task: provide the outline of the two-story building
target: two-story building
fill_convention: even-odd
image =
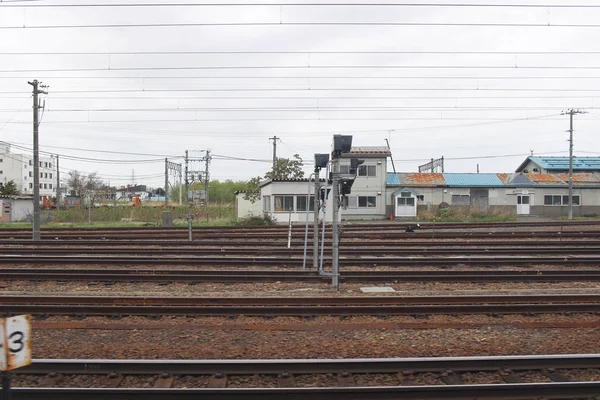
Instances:
[[[16,184],[18,189],[22,195],[33,195],[34,168],[33,163],[33,155],[16,153],[12,153],[10,144],[0,142],[0,180],[4,183],[13,180]],[[39,182],[40,201],[44,197],[51,198],[56,197],[57,187],[57,169],[55,157],[39,156],[39,171],[40,175]]]

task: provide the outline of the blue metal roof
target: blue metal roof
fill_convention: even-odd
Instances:
[[[498,178],[497,174],[491,173],[444,173],[443,175],[446,182],[449,187],[505,187],[504,183]]]
[[[569,157],[539,157],[533,156],[528,159],[537,164],[543,169],[550,171],[555,170],[569,170]],[[600,157],[573,157],[573,170],[600,170]]]
[[[387,172],[386,181],[386,185],[398,185],[400,184],[400,180],[397,174],[392,172]]]

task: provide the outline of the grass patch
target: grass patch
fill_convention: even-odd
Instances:
[[[451,207],[446,210],[435,209],[433,210],[419,210],[416,220],[420,221],[451,222],[509,222],[518,220],[516,214],[505,209],[491,206],[488,211],[483,211],[477,208],[465,207],[460,206],[458,207]]]

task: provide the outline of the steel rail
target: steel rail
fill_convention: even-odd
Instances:
[[[91,256],[79,255],[75,256],[39,255],[0,255],[0,265],[32,264],[59,265],[74,264],[95,265],[157,265],[170,266],[174,265],[215,266],[227,265],[232,266],[264,266],[295,267],[301,266],[303,262],[301,257],[261,256],[190,256],[172,256],[156,257],[139,255],[131,256],[110,256],[103,255]],[[340,257],[339,264],[343,266],[366,266],[370,267],[395,266],[450,266],[459,264],[484,266],[493,265],[525,265],[529,266],[538,265],[600,265],[600,256],[576,256],[566,256],[499,256],[495,257],[477,256],[419,257],[370,257],[366,256],[350,257]]]
[[[514,221],[498,222],[435,222],[421,221],[399,222],[391,223],[387,222],[346,222],[344,225],[345,229],[354,229],[358,230],[371,229],[404,229],[408,226],[420,225],[420,229],[427,229],[432,228],[439,229],[486,228],[527,227],[563,227],[600,226],[600,221],[596,220],[583,220],[581,221],[549,221],[527,222]],[[116,232],[130,231],[134,232],[145,231],[184,231],[188,228],[181,227],[140,226],[134,227],[72,228],[49,228],[44,230],[51,232],[75,232],[92,231]],[[194,228],[203,231],[225,231],[229,230],[236,231],[253,231],[276,230],[287,231],[288,227],[283,225],[265,225],[261,226],[219,226],[217,227],[205,226]],[[21,228],[5,227],[1,231],[27,231],[27,228]],[[296,225],[295,229],[302,230],[302,227]]]
[[[34,360],[32,364],[15,372],[20,375],[70,374],[179,376],[184,375],[213,375],[218,372],[221,376],[236,375],[275,375],[286,374],[290,376],[304,374],[352,374],[379,373],[400,374],[407,370],[413,373],[434,373],[441,376],[446,371],[460,374],[481,372],[496,373],[503,377],[505,382],[511,382],[509,375],[520,372],[568,369],[587,369],[600,367],[600,355],[578,355],[461,357],[365,359],[261,360]],[[157,389],[103,388],[17,388],[12,392],[16,399],[161,399],[166,398],[257,399],[290,397],[296,399],[380,399],[421,399],[425,397],[429,399],[516,398],[559,398],[597,395],[600,391],[600,382],[566,382],[516,383],[474,385],[468,384],[389,386],[364,387],[260,388]]]
[[[0,247],[0,255],[51,255],[58,254],[62,255],[85,254],[122,255],[184,255],[238,255],[261,256],[266,252],[270,255],[299,256],[303,255],[303,249],[297,248],[243,248],[226,246],[213,248],[181,248],[177,247],[155,248],[125,248],[121,247],[67,248],[38,248],[29,246],[17,248]],[[348,247],[344,248],[344,255],[396,256],[417,255],[444,255],[465,254],[469,255],[480,254],[491,255],[550,254],[595,254],[600,255],[600,248],[595,246],[583,247],[551,246],[523,246],[508,248],[471,248],[467,247],[455,248],[425,247],[403,248],[364,247],[356,248]]]
[[[53,281],[138,282],[182,282],[192,284],[203,282],[272,282],[276,281],[297,282],[321,282],[329,279],[310,271],[274,270],[170,270],[144,269],[140,270],[120,269],[95,269],[41,268],[12,268],[0,270],[0,280]],[[377,271],[343,271],[339,279],[346,282],[510,282],[577,282],[600,281],[600,270],[531,270],[509,271],[505,270],[453,271],[425,270],[411,271]]]
[[[297,316],[301,317],[322,315],[335,316],[366,315],[421,315],[444,314],[512,314],[535,313],[562,313],[566,312],[587,313],[600,312],[600,303],[597,295],[544,295],[537,296],[448,296],[419,298],[415,297],[377,297],[311,298],[156,298],[133,297],[121,298],[116,297],[106,298],[60,297],[56,298],[48,297],[35,298],[30,296],[1,296],[0,301],[0,313],[11,314],[25,313],[50,315],[133,315],[144,316],[167,315],[196,316],[225,316],[234,315],[257,316]]]
[[[23,304],[46,305],[75,305],[80,306],[89,305],[156,306],[235,306],[239,305],[260,307],[311,306],[367,306],[444,305],[504,304],[537,304],[600,303],[600,294],[547,294],[542,295],[490,295],[446,296],[354,296],[332,297],[164,297],[130,296],[57,296],[8,295],[0,296],[0,305],[18,305]]]
[[[171,399],[242,400],[278,400],[284,398],[298,400],[343,400],[404,399],[408,400],[437,399],[471,400],[475,399],[540,399],[590,398],[600,393],[600,382],[574,382],[570,383],[501,384],[491,385],[410,386],[356,387],[340,388],[336,387],[318,388],[249,388],[231,389],[227,388],[217,389],[213,388],[201,389],[131,389],[87,388],[83,389],[57,388],[13,388],[13,397],[17,400],[123,400],[158,400]]]
[[[507,238],[519,239],[524,238],[600,238],[600,231],[570,231],[554,232],[550,231],[512,232],[501,231],[495,232],[467,232],[453,231],[429,232],[417,231],[410,233],[389,230],[380,232],[368,232],[362,231],[350,232],[344,231],[343,236],[344,240],[352,239],[371,240],[410,239],[421,239],[435,238],[440,239]],[[79,240],[85,238],[92,238],[110,240],[166,239],[179,240],[187,240],[187,233],[179,232],[165,233],[157,232],[107,234],[92,232],[84,232],[76,234],[50,233],[42,231],[41,236],[42,240]],[[266,240],[277,239],[283,240],[284,232],[253,232],[249,233],[235,232],[231,233],[223,232],[194,232],[195,241],[211,239],[262,239]],[[0,233],[0,240],[26,239],[30,237],[30,233]]]
[[[0,249],[19,248],[14,246],[26,246],[31,248],[58,247],[62,248],[69,247],[110,246],[111,248],[120,247],[152,248],[158,246],[170,247],[175,246],[182,249],[206,248],[211,246],[220,247],[226,246],[230,248],[253,246],[259,246],[271,248],[275,246],[287,247],[287,239],[279,241],[246,240],[242,241],[222,240],[200,240],[191,242],[174,240],[108,240],[85,239],[69,241],[44,239],[33,244],[30,239],[13,239],[9,240],[0,240]],[[496,247],[505,246],[517,249],[523,246],[533,247],[537,245],[548,247],[550,243],[565,247],[593,246],[600,249],[600,240],[561,240],[560,236],[552,240],[537,238],[528,238],[527,243],[511,240],[476,240],[448,241],[424,240],[418,240],[408,237],[404,240],[393,241],[382,240],[341,241],[340,246],[346,248],[371,247],[378,246],[411,247],[419,246],[428,247],[438,247],[442,246],[449,247]],[[291,244],[292,248],[303,248],[304,241],[292,240]],[[325,247],[330,247],[328,242]],[[313,247],[309,243],[309,248]]]
[[[376,358],[324,359],[270,359],[186,360],[153,360],[133,359],[129,360],[113,359],[34,359],[31,365],[14,371],[18,374],[45,374],[53,372],[64,374],[108,374],[115,372],[123,374],[154,375],[166,372],[176,375],[211,375],[216,372],[230,375],[275,374],[286,372],[293,374],[319,374],[344,372],[357,373],[392,373],[404,371],[411,371],[415,373],[452,371],[461,372],[500,372],[505,370],[520,371],[550,369],[575,369],[600,368],[600,354],[562,354],[556,355],[477,356],[465,357]]]

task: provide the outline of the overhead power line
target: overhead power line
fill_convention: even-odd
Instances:
[[[318,55],[325,54],[424,54],[431,55],[442,54],[487,55],[549,55],[580,54],[591,55],[600,54],[600,51],[586,51],[582,50],[576,51],[491,51],[484,50],[482,51],[470,50],[472,51],[452,50],[437,50],[417,51],[413,50],[365,51],[270,51],[220,51],[198,50],[192,50],[188,51],[100,51],[62,52],[58,51],[50,52],[0,52],[0,55],[31,56],[44,55],[101,55],[105,56],[114,55],[204,55],[235,54],[247,54],[260,55],[283,54]]]
[[[458,22],[454,23],[448,22],[287,22],[276,21],[272,22],[241,22],[219,23],[215,22],[207,23],[150,23],[128,24],[73,24],[51,25],[29,25],[0,26],[2,30],[17,29],[77,29],[100,28],[104,29],[115,28],[162,28],[166,27],[177,28],[193,27],[240,26],[266,26],[273,27],[296,26],[404,26],[408,27],[421,26],[426,27],[430,26],[443,27],[526,27],[555,28],[600,28],[600,24],[576,24],[544,23],[476,23]]]
[[[553,66],[549,65],[531,65],[527,66],[509,65],[500,65],[496,66],[488,65],[284,65],[280,66],[276,65],[223,65],[219,66],[194,66],[162,67],[114,67],[92,68],[67,68],[45,69],[10,69],[0,70],[0,73],[53,72],[126,71],[157,71],[180,70],[256,70],[263,69],[267,70],[271,69],[276,70],[294,70],[307,69],[311,70],[320,69],[387,69],[448,69],[452,70],[471,69],[476,69],[491,70],[495,69],[522,70],[554,69],[563,70],[591,70],[600,69],[599,65],[557,65]]]
[[[62,8],[96,8],[100,7],[109,8],[155,7],[253,7],[258,6],[262,7],[266,6],[279,7],[429,7],[462,8],[469,7],[486,8],[490,7],[499,8],[600,8],[600,5],[586,4],[572,4],[568,3],[556,4],[507,3],[458,3],[424,2],[420,3],[414,2],[399,2],[377,3],[361,2],[331,3],[327,2],[319,3],[300,2],[290,3],[270,3],[266,2],[230,3],[223,2],[197,3],[160,3],[85,3],[81,4],[49,3],[45,3],[33,5],[22,4],[16,5],[2,5],[2,7],[20,7],[18,8],[31,7]],[[16,2],[13,0],[6,3]]]

